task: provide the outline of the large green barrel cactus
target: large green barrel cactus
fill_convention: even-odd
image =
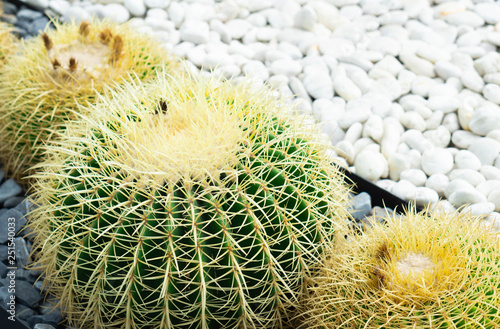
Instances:
[[[119,84],[132,73],[144,81],[156,76],[155,69],[166,67],[174,69],[178,66],[175,59],[166,51],[160,43],[135,30],[127,24],[118,24],[106,21],[92,21],[88,22],[62,24],[54,22],[56,28],[24,42],[19,53],[13,54],[9,64],[0,69],[0,149],[0,160],[10,175],[17,179],[32,173],[31,167],[42,160],[40,146],[52,141],[56,134],[64,129],[66,123],[74,119],[79,104],[84,105],[95,100],[97,94],[102,93],[106,86]]]
[[[480,220],[465,213],[446,213],[442,211],[427,211],[419,213],[412,209],[403,218],[398,215],[386,217],[387,225],[375,224],[365,235],[355,237],[348,242],[344,239],[325,251],[324,261],[310,287],[310,294],[306,300],[301,315],[305,321],[305,328],[335,329],[340,328],[384,328],[391,329],[430,328],[454,328],[458,329],[481,328],[500,328],[500,243],[498,231],[482,226]]]
[[[69,128],[58,144],[48,148],[49,159],[41,165],[34,202],[40,205],[31,215],[30,227],[36,234],[34,249],[40,250],[36,257],[45,274],[47,289],[60,298],[65,315],[73,326],[95,328],[281,328],[287,320],[286,309],[296,304],[310,266],[319,260],[322,249],[335,235],[337,225],[345,220],[348,191],[339,172],[328,157],[329,146],[315,132],[284,112],[287,107],[264,91],[252,92],[245,86],[195,77],[170,79],[161,75],[156,82],[141,86],[127,85],[122,92],[113,92],[90,109],[94,116]]]

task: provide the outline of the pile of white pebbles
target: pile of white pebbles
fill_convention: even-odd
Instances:
[[[500,3],[493,0],[242,0],[105,0],[97,1],[25,0],[25,2],[43,9],[50,15],[60,16],[64,20],[87,20],[93,16],[110,18],[120,22],[129,21],[142,32],[156,36],[168,49],[185,58],[195,66],[231,78],[250,76],[256,84],[265,83],[294,102],[298,112],[312,115],[318,121],[347,167],[396,195],[408,200],[416,200],[417,205],[436,204],[450,210],[469,204],[464,210],[476,215],[485,215],[488,222],[500,221],[500,53]]]

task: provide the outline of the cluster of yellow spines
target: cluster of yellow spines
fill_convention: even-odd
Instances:
[[[341,240],[324,255],[324,263],[320,268],[318,276],[314,278],[309,295],[305,302],[304,318],[309,328],[500,328],[500,241],[494,231],[481,226],[480,221],[465,214],[449,214],[439,211],[418,213],[409,210],[405,216],[387,216],[387,225],[377,224],[366,234],[348,240]]]
[[[18,54],[13,54],[10,65],[4,67],[0,73],[0,98],[2,102],[0,109],[1,137],[0,159],[8,173],[18,179],[33,172],[30,168],[41,160],[41,146],[55,138],[59,132],[64,130],[65,124],[75,118],[81,110],[86,115],[84,106],[95,101],[96,95],[103,92],[106,86],[119,87],[123,80],[136,75],[140,80],[146,81],[154,77],[156,69],[175,70],[178,66],[177,61],[161,44],[142,34],[137,32],[127,24],[118,24],[105,21],[87,22],[62,24],[55,22],[55,30],[48,30],[40,36],[24,42]]]
[[[13,27],[6,23],[0,21],[0,68],[4,65],[8,55],[14,52],[16,48],[16,45],[18,41],[12,32],[13,32]],[[0,15],[2,15],[3,11],[1,7],[1,2],[0,4]]]

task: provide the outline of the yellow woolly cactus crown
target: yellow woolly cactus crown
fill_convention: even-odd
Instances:
[[[341,240],[325,254],[325,258],[304,305],[306,310],[303,315],[309,328],[498,328],[500,324],[500,243],[495,231],[481,226],[480,221],[463,214],[425,211],[420,214],[410,209],[405,216],[386,217],[387,225],[377,224],[362,237],[354,237],[348,242]]]
[[[0,98],[3,104],[0,110],[0,114],[2,146],[0,150],[1,159],[9,173],[18,179],[33,165],[41,161],[39,147],[50,140],[57,131],[63,130],[66,123],[73,118],[78,104],[85,105],[94,102],[96,94],[102,92],[105,86],[112,85],[116,87],[130,75],[135,75],[140,79],[145,81],[155,76],[155,69],[165,67],[169,70],[175,69],[178,65],[175,59],[158,43],[146,36],[136,32],[126,24],[120,25],[106,21],[93,21],[89,22],[63,24],[55,23],[55,29],[47,31],[23,44],[21,53],[13,56],[11,64],[3,68],[0,78]],[[79,110],[86,111],[83,106]]]

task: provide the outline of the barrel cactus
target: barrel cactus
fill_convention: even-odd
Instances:
[[[0,21],[0,68],[4,65],[7,58],[15,50],[17,46],[17,39],[13,33],[14,28],[8,24]],[[0,15],[2,14],[1,7],[0,9]]]
[[[388,226],[377,224],[365,235],[344,243],[343,248],[339,242],[325,254],[325,259],[320,272],[311,285],[310,294],[304,304],[303,315],[308,328],[492,328],[500,328],[500,242],[495,231],[481,225],[480,221],[465,214],[426,211],[418,213],[411,209],[402,219],[396,215],[387,218]]]
[[[55,28],[24,42],[19,53],[13,55],[10,64],[3,67],[0,73],[0,121],[1,127],[0,160],[5,166],[10,175],[18,179],[33,172],[28,170],[35,164],[41,161],[39,147],[45,143],[50,142],[57,132],[63,130],[65,123],[75,118],[76,105],[94,101],[96,94],[103,91],[104,86],[119,83],[130,74],[136,75],[143,81],[155,76],[155,69],[165,65],[171,68],[177,66],[176,62],[159,43],[135,31],[128,25],[121,25],[105,21],[60,24],[55,22]]]
[[[58,297],[69,323],[78,327],[99,328],[281,328],[287,320],[287,309],[296,305],[310,266],[319,260],[322,248],[333,240],[338,223],[345,221],[348,190],[336,165],[331,164],[328,141],[321,138],[312,127],[286,113],[287,105],[264,90],[252,91],[244,85],[196,76],[170,79],[161,73],[156,81],[144,85],[130,83],[120,91],[111,92],[89,108],[93,115],[69,127],[58,142],[47,148],[47,159],[38,166],[37,181],[33,202],[39,205],[30,215],[30,227],[36,236],[34,244],[36,264],[44,273],[47,290]]]

